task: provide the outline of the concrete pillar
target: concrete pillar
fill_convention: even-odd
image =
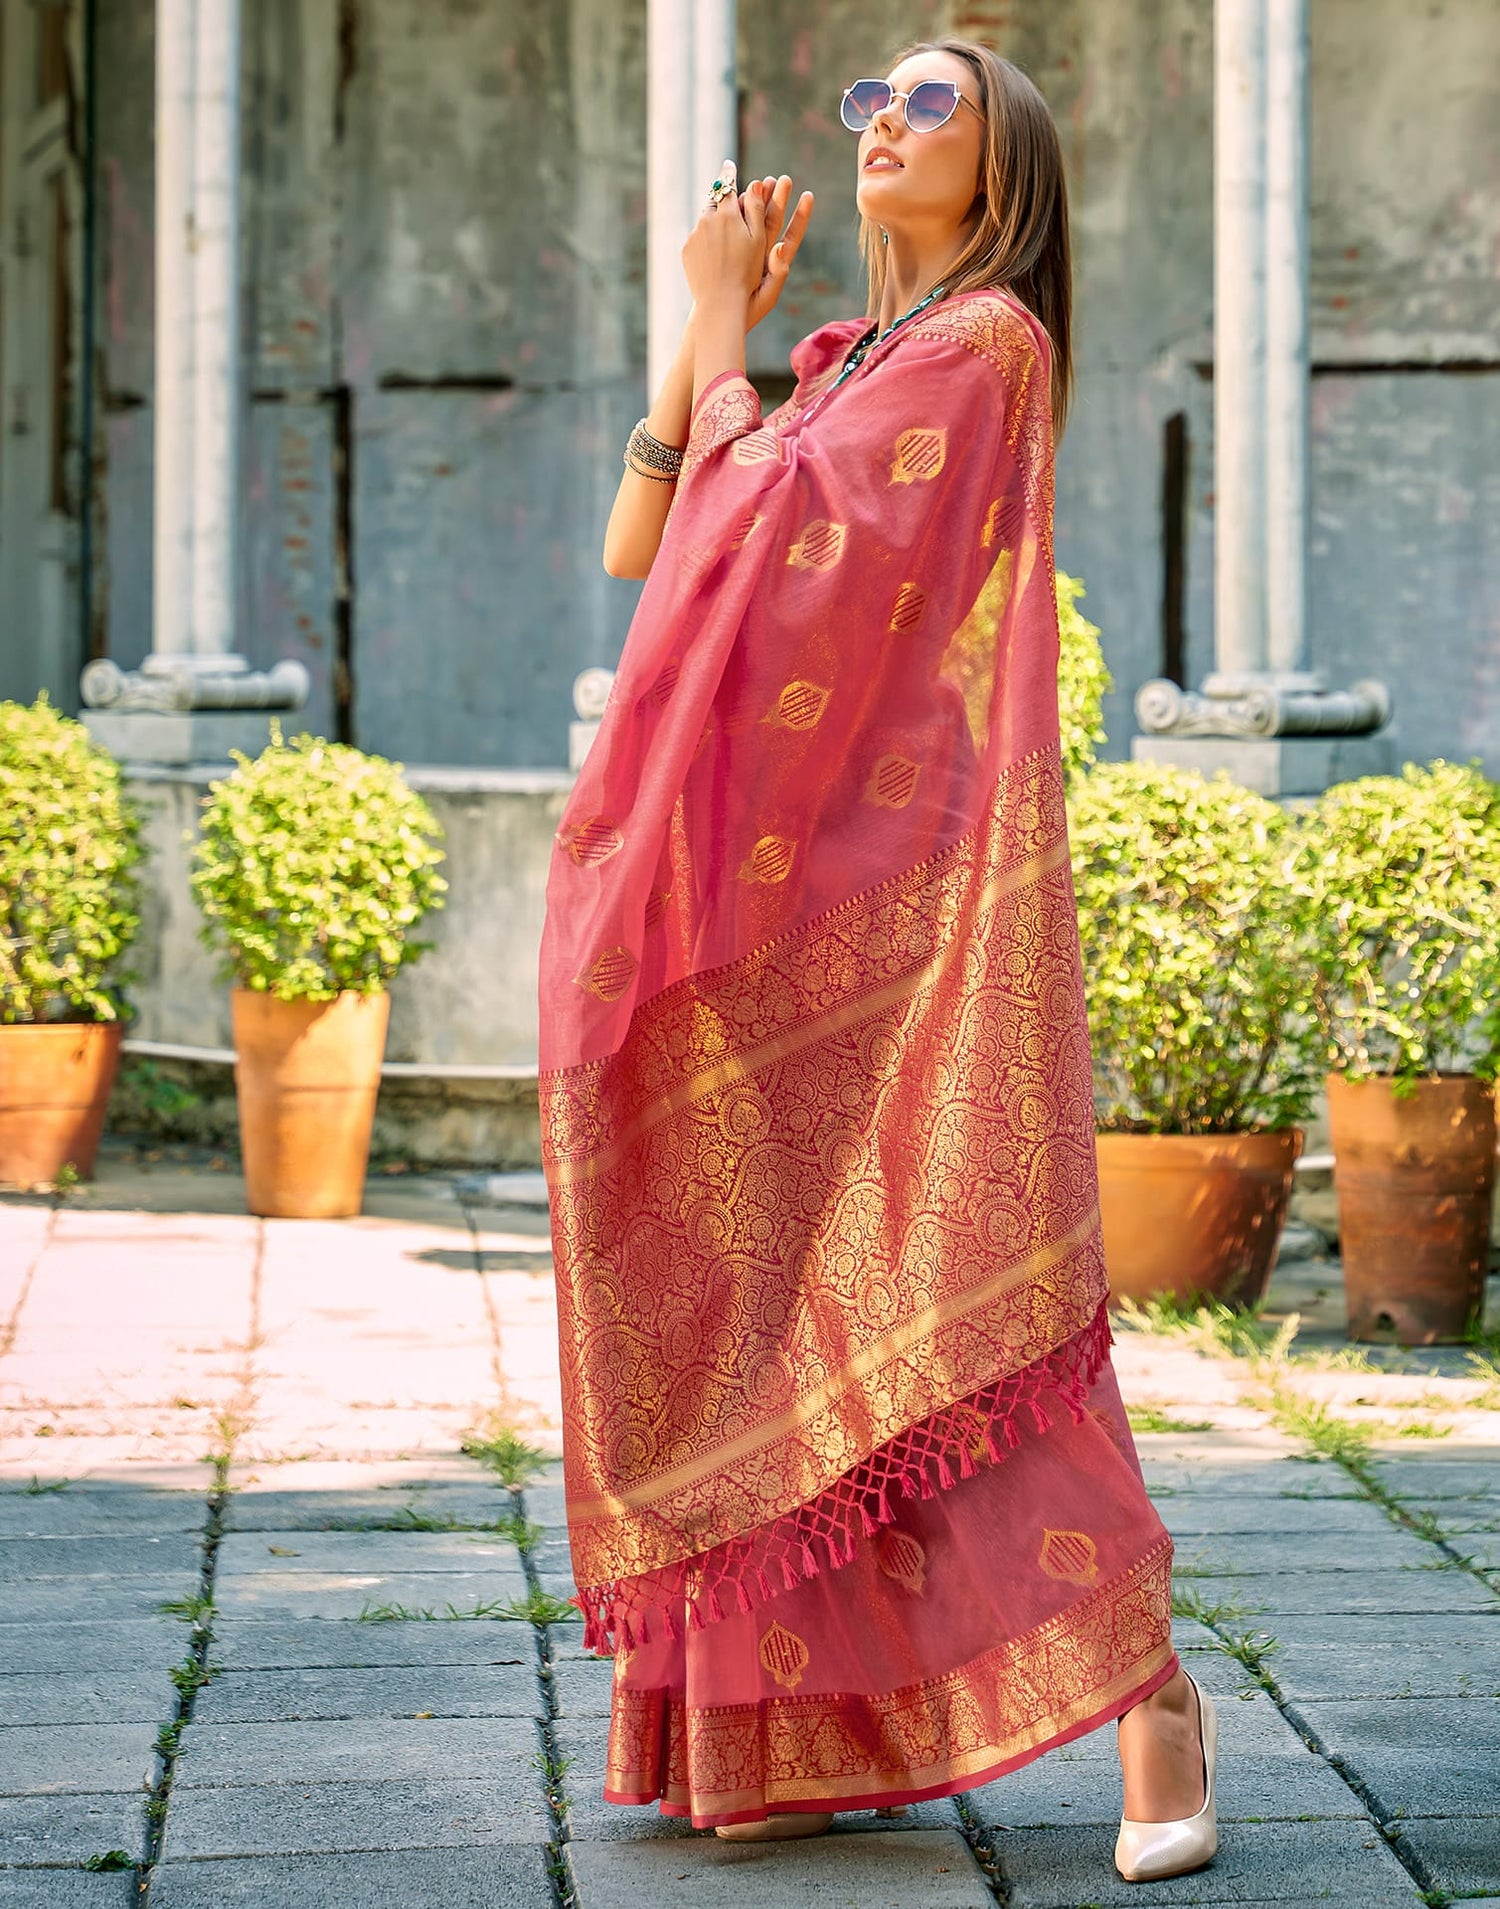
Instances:
[[[1215,0],[1214,183],[1215,668],[1196,693],[1160,678],[1137,691],[1134,755],[1210,771],[1225,767],[1242,782],[1275,796],[1313,793],[1335,779],[1383,771],[1395,765],[1386,686],[1367,680],[1335,693],[1309,664],[1306,574],[1308,523],[1308,0]]]
[[[736,0],[648,0],[647,80],[648,286],[648,387],[654,397],[676,352],[691,304],[681,265],[681,248],[708,198],[710,187],[725,157],[737,159]]]
[[[180,763],[226,759],[230,747],[255,753],[266,741],[269,720],[254,711],[301,706],[309,681],[302,664],[287,660],[268,673],[253,673],[234,647],[238,581],[240,430],[244,402],[240,296],[241,68],[240,0],[156,0],[154,510],[152,652],[139,673],[127,673],[105,658],[90,663],[82,673],[84,719],[100,741],[128,762]]]

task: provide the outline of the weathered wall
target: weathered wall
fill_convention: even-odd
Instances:
[[[311,721],[412,761],[537,765],[564,761],[572,674],[616,658],[638,590],[605,577],[597,559],[625,432],[644,406],[644,0],[265,0],[246,17],[247,264],[254,345],[246,481],[245,648],[256,659],[300,654],[315,675]],[[1313,9],[1313,657],[1337,682],[1380,673],[1395,687],[1401,744],[1412,756],[1481,754],[1500,771],[1500,557],[1496,553],[1500,203],[1500,14],[1490,0],[1318,0]],[[1072,177],[1077,264],[1079,398],[1059,460],[1058,559],[1085,577],[1118,685],[1107,712],[1114,754],[1128,750],[1134,688],[1163,667],[1164,546],[1173,513],[1185,519],[1184,658],[1190,681],[1210,667],[1212,615],[1211,5],[1189,0],[758,0],[742,8],[743,169],[788,172],[818,193],[818,212],[783,310],[752,336],[752,371],[774,393],[792,341],[825,318],[859,309],[851,138],[837,122],[838,90],[910,38],[951,29],[990,38],[1036,76],[1059,121]],[[101,8],[106,480],[103,584],[113,653],[132,661],[149,641],[150,0]],[[1187,435],[1182,497],[1163,496],[1165,432],[1176,417]]]

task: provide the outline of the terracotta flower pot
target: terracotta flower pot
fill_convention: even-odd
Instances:
[[[70,1164],[83,1179],[92,1176],[107,1105],[117,1072],[123,1028],[118,1022],[21,1024],[0,1027],[0,1182],[26,1186],[55,1182],[64,1165]]]
[[[1264,1296],[1290,1197],[1294,1163],[1304,1143],[1301,1129],[1206,1135],[1103,1133],[1096,1135],[1104,1241],[1112,1303],[1166,1296],[1186,1305],[1205,1298],[1249,1307]]]
[[[1350,1338],[1416,1345],[1459,1342],[1483,1302],[1496,1162],[1496,1107],[1491,1086],[1470,1076],[1455,1075],[1419,1080],[1411,1096],[1396,1096],[1390,1076],[1354,1079],[1334,1074],[1326,1081]]]
[[[262,1216],[327,1218],[355,1216],[360,1209],[389,1014],[389,994],[346,991],[332,1001],[282,1001],[265,992],[235,988],[231,1000],[236,1061],[235,1075],[248,1210]]]

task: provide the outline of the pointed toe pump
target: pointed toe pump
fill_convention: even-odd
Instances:
[[[1189,1676],[1197,1699],[1205,1802],[1194,1816],[1167,1822],[1136,1822],[1122,1816],[1115,1852],[1115,1864],[1122,1878],[1129,1882],[1155,1881],[1182,1875],[1203,1867],[1216,1856],[1218,1845],[1215,1798],[1217,1719],[1213,1702]]]

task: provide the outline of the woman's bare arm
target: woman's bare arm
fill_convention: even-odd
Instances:
[[[605,533],[603,560],[606,573],[619,578],[644,580],[657,553],[676,486],[641,475],[625,467]],[[750,297],[743,329],[749,330],[776,305],[813,210],[813,193],[804,191],[781,239],[775,240],[790,201],[793,180],[785,174],[759,181],[759,197],[765,208],[765,260],[761,281]],[[738,358],[733,357],[734,338],[726,345],[705,340],[707,351],[700,354],[695,305],[689,316],[678,351],[646,420],[646,429],[662,442],[681,449],[687,440],[697,378],[704,378],[709,356],[723,351],[726,361],[744,365],[742,344]],[[716,314],[713,331],[735,330],[724,317]]]
[[[605,532],[603,561],[606,572],[616,578],[645,579],[659,547],[666,518],[675,493],[675,484],[643,476],[626,466]],[[646,419],[646,429],[661,442],[680,449],[687,441],[692,401],[695,352],[693,315],[691,311],[679,348]]]

